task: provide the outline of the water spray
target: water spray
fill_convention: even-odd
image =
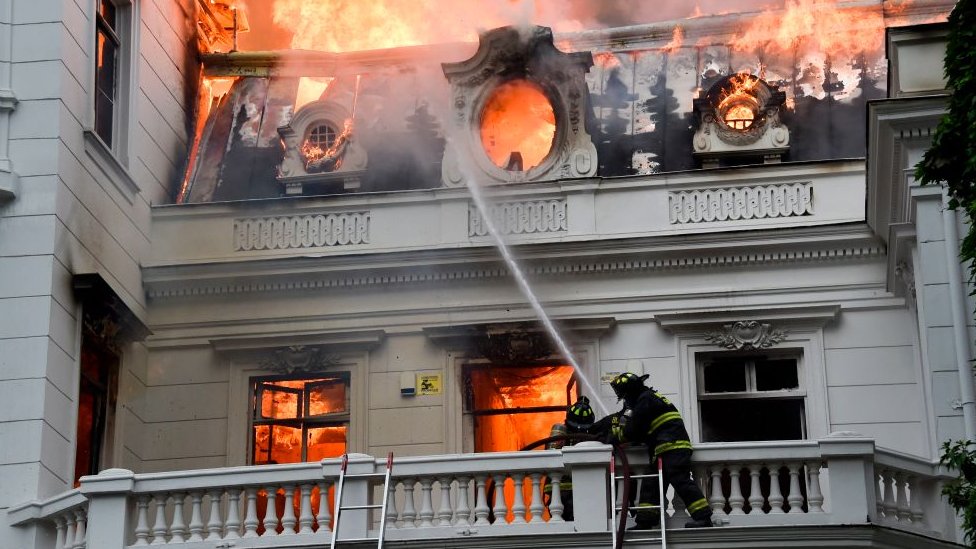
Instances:
[[[485,226],[512,274],[521,292],[526,299],[563,356],[568,360],[591,398],[596,404],[603,415],[609,415],[609,411],[596,390],[580,367],[570,349],[557,330],[540,302],[529,285],[525,276],[510,250],[495,226],[494,220],[489,213],[479,186],[465,165],[459,167],[476,206],[480,213]]]

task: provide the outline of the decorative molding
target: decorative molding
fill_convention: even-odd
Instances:
[[[554,354],[554,349],[545,333],[524,328],[518,325],[489,326],[484,332],[482,336],[476,339],[475,346],[476,352],[495,364],[511,364],[529,362],[546,358]]]
[[[712,342],[731,350],[751,350],[768,348],[786,339],[789,331],[775,330],[769,323],[754,321],[737,321],[733,323],[723,325],[720,331],[706,332],[705,337],[706,341]]]
[[[354,212],[289,216],[239,218],[234,220],[234,250],[239,251],[325,247],[365,244],[369,243],[370,211]]]
[[[368,350],[376,347],[384,340],[386,333],[382,330],[354,330],[342,332],[307,333],[294,333],[242,335],[216,338],[209,340],[214,350],[219,353],[227,353],[242,352],[250,354],[257,350],[269,350],[290,348],[328,348],[332,353],[344,352],[352,350],[357,351]]]
[[[746,187],[706,189],[668,193],[670,220],[670,224],[696,223],[813,215],[813,188],[811,182],[769,185]]]
[[[914,272],[911,266],[905,262],[898,262],[893,270],[896,277],[902,284],[906,292],[906,296],[910,297],[910,301],[913,306],[916,302],[916,288]]]
[[[488,206],[488,214],[492,219],[497,230],[503,235],[558,232],[567,230],[567,201],[563,199],[511,202],[497,204]],[[488,235],[487,225],[479,209],[473,204],[469,204],[469,210],[468,237]]]
[[[99,273],[76,274],[72,278],[72,288],[75,296],[82,304],[82,323],[86,334],[114,352],[120,353],[126,343],[143,340],[152,333],[122,300],[110,285]]]
[[[506,278],[511,275],[506,268],[499,266],[482,266],[475,267],[424,269],[415,271],[378,274],[374,271],[320,278],[276,277],[272,279],[256,279],[242,281],[243,276],[239,273],[223,280],[196,284],[194,280],[175,281],[171,279],[157,283],[146,280],[147,294],[150,298],[184,297],[211,295],[311,290],[340,287],[358,287],[378,285],[426,283],[441,283],[449,281]],[[885,257],[885,249],[877,244],[841,248],[752,252],[692,257],[658,257],[654,258],[563,263],[525,267],[526,273],[531,276],[598,274],[680,269],[728,268],[734,266],[794,264],[807,262],[846,261],[870,259]]]
[[[333,354],[327,354],[323,346],[294,345],[276,350],[258,364],[263,368],[274,373],[283,374],[308,373],[321,371],[341,363],[341,356]]]

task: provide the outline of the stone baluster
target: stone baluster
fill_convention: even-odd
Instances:
[[[823,507],[824,499],[820,483],[820,471],[821,467],[820,463],[815,462],[807,465],[808,477],[807,493],[808,513],[824,513]]]
[[[190,538],[187,540],[191,542],[199,541],[203,541],[204,524],[202,518],[202,503],[203,493],[196,491],[190,493],[191,503],[191,517],[189,525]],[[137,536],[138,539],[138,531]]]
[[[52,519],[55,525],[56,530],[56,534],[55,549],[61,549],[64,547],[65,537],[65,530],[66,524],[64,516],[57,516]]]
[[[788,467],[790,478],[790,485],[787,501],[790,507],[789,512],[793,514],[803,513],[802,504],[803,506],[803,495],[801,491],[799,479],[800,469],[803,465],[799,463],[789,463]]]
[[[526,505],[524,499],[523,487],[524,481],[526,475],[523,473],[513,473],[512,475],[514,483],[514,497],[512,509],[513,515],[513,523],[518,524],[526,523]]]
[[[383,520],[384,524],[383,528],[395,529],[398,516],[396,501],[396,482],[391,479],[387,496],[388,502],[385,516]]]
[[[77,509],[74,511],[75,519],[75,523],[74,542],[71,549],[84,549],[86,546],[86,525],[87,517],[84,509]]]
[[[331,483],[320,481],[317,484],[319,491],[319,505],[316,516],[317,531],[322,532],[331,531],[331,513],[329,507],[329,488]]]
[[[886,469],[882,471],[882,476],[884,485],[883,508],[884,515],[886,520],[893,522],[897,522],[897,505],[895,497],[895,479],[892,471]]]
[[[433,479],[429,477],[420,478],[421,488],[421,508],[419,512],[420,523],[419,527],[430,527],[434,526],[432,519],[434,515],[432,500],[432,489]]]
[[[456,479],[458,480],[457,505],[455,513],[455,517],[454,526],[471,526],[470,516],[471,512],[469,504],[470,476],[460,476]]]
[[[876,474],[874,483],[875,493],[875,505],[879,522],[884,519],[884,503],[882,491],[882,487],[884,482],[883,474]]]
[[[504,486],[507,475],[500,473],[493,474],[494,484],[494,504],[492,510],[495,520],[493,525],[502,526],[507,525],[507,516],[508,508],[504,493]]]
[[[909,518],[914,526],[920,528],[926,528],[926,522],[924,510],[921,504],[922,497],[919,491],[920,488],[918,478],[910,474],[906,479],[911,495],[909,503]]]
[[[725,510],[725,498],[723,493],[721,480],[722,470],[718,465],[711,469],[711,486],[710,495],[708,500],[714,514],[721,517],[726,515]]]
[[[313,533],[313,527],[314,518],[311,505],[311,496],[313,488],[311,484],[302,484],[300,487],[300,504],[299,527],[299,533],[304,534],[309,534]]]
[[[295,527],[297,522],[294,509],[294,498],[295,486],[291,485],[283,486],[284,493],[283,497],[284,503],[284,508],[281,522],[283,529],[280,535],[291,535],[296,533]]]
[[[220,540],[222,537],[222,523],[220,513],[220,499],[223,492],[219,489],[214,489],[208,492],[210,503],[210,510],[207,525],[208,535],[206,540],[211,541]]]
[[[225,532],[224,539],[239,539],[241,522],[240,513],[240,501],[241,489],[234,488],[227,491],[228,495],[227,510],[227,517],[225,523]]]
[[[259,490],[255,487],[249,487],[245,489],[246,509],[244,523],[244,538],[251,538],[258,537],[257,530],[260,523],[257,514],[257,492]]]
[[[165,508],[168,497],[166,494],[155,494],[153,498],[155,506],[155,518],[152,530],[153,534],[153,538],[152,545],[158,545],[165,544],[166,540],[167,528],[165,514]]]
[[[745,515],[743,508],[745,503],[745,499],[742,493],[740,481],[741,475],[741,469],[736,465],[730,466],[730,487],[729,504],[731,508],[730,515]]]
[[[414,498],[415,487],[417,482],[416,479],[403,479],[404,495],[404,505],[402,513],[402,528],[409,529],[416,528],[416,514]]]
[[[70,511],[64,514],[65,526],[65,536],[61,549],[72,549],[74,544],[75,536],[76,519],[73,512]]]
[[[490,510],[487,503],[486,486],[487,476],[479,474],[475,478],[476,490],[474,514],[475,516],[474,526],[490,525],[488,518]]]
[[[897,471],[894,475],[896,490],[896,517],[899,522],[907,523],[911,515],[909,508],[908,499],[906,488],[905,474]]]
[[[451,506],[451,485],[452,479],[449,477],[439,477],[438,482],[441,490],[440,505],[437,514],[437,526],[451,526],[451,521],[453,513]]]
[[[136,524],[134,532],[136,540],[133,546],[144,546],[149,545],[148,539],[150,531],[148,524],[148,515],[149,495],[140,495],[136,501]]]
[[[770,464],[768,468],[770,480],[770,492],[768,500],[770,505],[770,514],[781,514],[785,513],[783,506],[785,500],[782,494],[779,482],[780,466],[777,464]]]
[[[265,515],[263,519],[264,532],[262,537],[273,537],[278,535],[277,531],[279,523],[276,506],[277,492],[277,487],[273,486],[268,486],[263,489],[266,492],[267,502]]]
[[[186,494],[184,493],[172,493],[173,503],[173,517],[170,529],[171,538],[168,543],[181,543],[185,542],[186,526],[184,518],[183,510]]]
[[[529,511],[530,515],[529,522],[533,522],[537,523],[542,522],[544,508],[541,489],[541,483],[542,473],[533,473],[529,475],[530,481],[530,500]]]
[[[550,473],[551,497],[549,506],[550,516],[550,522],[556,523],[565,521],[563,517],[564,505],[561,499],[561,480],[563,476],[560,471],[553,471]]]
[[[748,470],[750,478],[750,489],[748,499],[750,508],[749,515],[758,515],[763,514],[763,506],[765,499],[761,491],[761,484],[760,480],[761,474],[761,466],[758,464],[748,465]]]

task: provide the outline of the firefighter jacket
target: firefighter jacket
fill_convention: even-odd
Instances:
[[[619,420],[620,425],[615,434],[622,442],[643,443],[653,450],[655,456],[670,450],[692,448],[689,436],[677,408],[665,397],[651,388],[647,388],[633,402],[629,402]]]

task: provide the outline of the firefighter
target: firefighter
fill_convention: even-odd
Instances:
[[[564,424],[554,424],[550,432],[550,436],[570,434],[587,434],[594,423],[595,415],[587,397],[581,396],[576,402],[567,408]],[[571,479],[567,477],[560,481],[560,498],[563,503],[564,509],[562,516],[565,520],[573,520],[573,498],[572,493],[573,485]],[[554,441],[546,444],[546,449],[558,449],[576,443],[572,441]],[[546,482],[543,490],[545,498],[551,498],[552,487],[550,482]]]
[[[700,488],[691,478],[692,445],[678,410],[668,399],[653,389],[645,386],[644,382],[649,376],[626,372],[611,380],[611,387],[619,400],[624,400],[624,408],[617,416],[616,423],[610,426],[610,443],[632,442],[646,444],[651,464],[655,464],[658,457],[662,460],[664,482],[674,487],[676,493],[685,503],[692,520],[685,524],[685,528],[711,527],[712,511]],[[645,479],[652,481],[642,483],[641,503],[635,511],[636,529],[649,529],[659,525],[660,516],[657,509],[641,511],[641,506],[649,507],[660,504],[656,479]]]

